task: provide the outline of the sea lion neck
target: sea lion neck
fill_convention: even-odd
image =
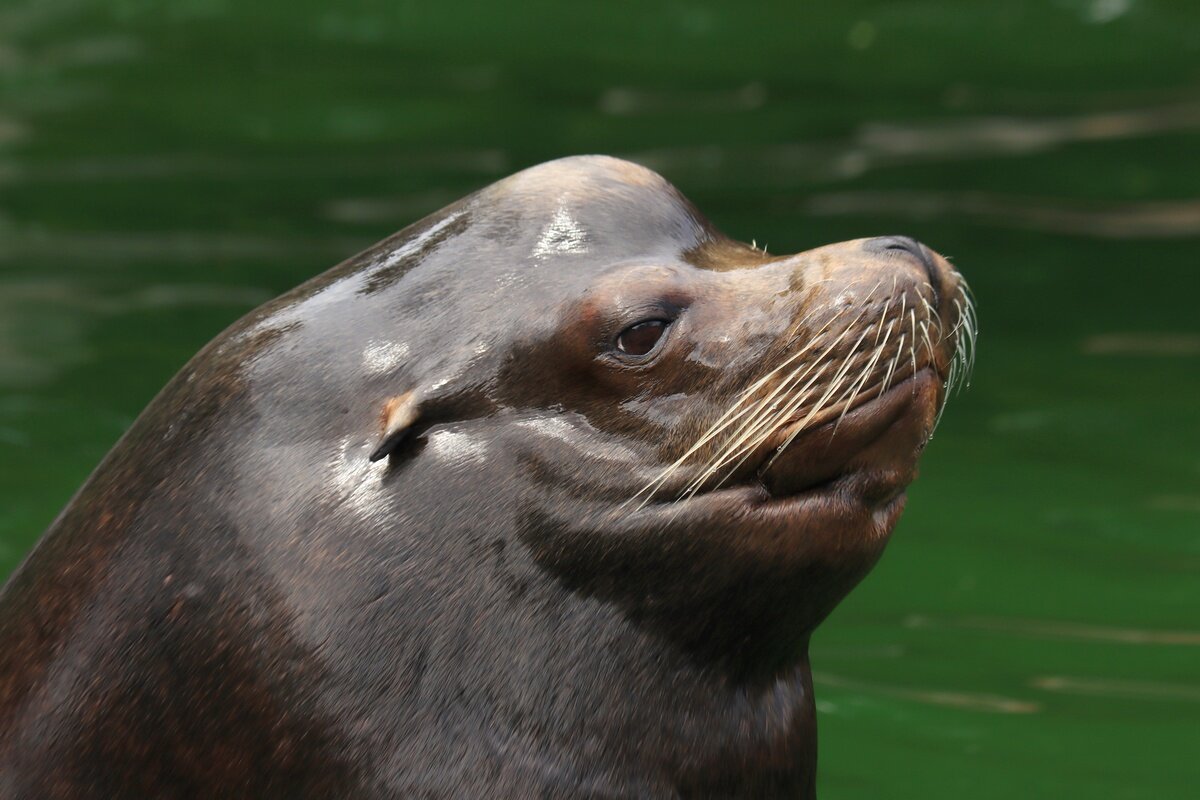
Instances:
[[[538,514],[526,516],[519,535],[535,560],[578,596],[611,604],[631,623],[733,684],[762,687],[806,662],[810,634],[869,570],[883,550],[883,541],[849,551],[817,531],[807,540],[796,532],[734,524],[739,512],[731,507],[720,509],[702,499],[693,502],[701,508],[650,508],[637,512],[601,504],[593,513],[582,513],[578,503],[571,514],[555,513],[556,502],[542,505]],[[734,489],[749,503],[758,502],[749,489]],[[729,539],[744,536],[744,547]]]

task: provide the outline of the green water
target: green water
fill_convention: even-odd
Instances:
[[[819,632],[813,647],[819,687],[822,798],[1180,798],[1200,796],[1200,33],[1200,4],[1128,0],[1049,0],[1045,2],[729,3],[484,4],[196,0],[0,0],[0,572],[7,573],[151,396],[195,350],[249,308],[457,197],[519,168],[568,153],[609,152],[660,170],[732,235],[784,253],[867,234],[911,233],[952,257],[974,286],[983,330],[974,385],[948,409],[887,557]]]

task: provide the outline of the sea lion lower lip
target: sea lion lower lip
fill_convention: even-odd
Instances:
[[[756,475],[771,498],[783,498],[829,488],[855,473],[870,471],[870,479],[857,482],[860,493],[877,503],[886,503],[894,499],[912,479],[919,449],[927,435],[929,409],[913,408],[930,395],[936,396],[939,381],[934,369],[927,366],[910,375],[879,395],[859,404],[843,415],[839,413],[823,424],[800,435],[779,454],[773,446]],[[885,440],[895,439],[895,447],[887,447]],[[777,441],[785,441],[788,433],[784,430]],[[871,458],[863,457],[870,450]],[[934,408],[937,403],[925,403]]]

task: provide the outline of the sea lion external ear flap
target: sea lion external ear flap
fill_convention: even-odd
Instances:
[[[410,391],[404,394],[390,398],[386,403],[383,410],[383,433],[379,444],[368,458],[372,463],[388,456],[403,440],[420,413],[419,404],[415,392]]]

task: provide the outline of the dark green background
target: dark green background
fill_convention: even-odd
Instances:
[[[457,197],[519,168],[568,153],[604,152],[635,159],[664,173],[731,235],[789,253],[836,240],[896,232],[913,234],[954,259],[977,293],[982,332],[974,385],[948,409],[887,557],[817,634],[822,798],[1185,798],[1200,789],[1200,3],[1135,0],[838,3],[540,2],[479,4],[288,0],[0,0],[0,571],[7,574],[139,410],[195,350],[249,308]]]

